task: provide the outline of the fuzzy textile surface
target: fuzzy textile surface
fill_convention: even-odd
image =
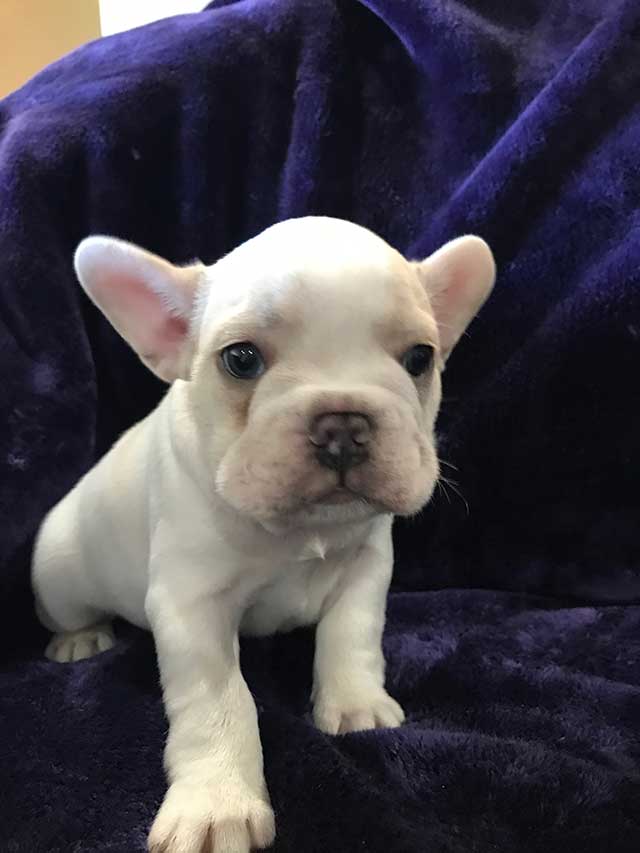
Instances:
[[[385,639],[389,689],[407,709],[408,723],[399,730],[326,737],[311,726],[308,703],[313,639],[309,632],[242,643],[243,668],[259,708],[267,780],[276,814],[278,853],[490,853],[623,853],[640,850],[640,471],[640,3],[612,0],[237,0],[96,42],[55,63],[0,105],[0,852],[6,853],[134,853],[145,849],[145,836],[165,790],[161,753],[166,731],[151,636],[122,624],[116,649],[85,662],[63,666],[43,659],[46,634],[34,617],[28,577],[31,542],[44,513],[126,428],[154,405],[164,391],[84,297],[72,273],[72,250],[85,234],[101,232],[128,238],[176,261],[214,260],[276,220],[315,212],[349,218],[370,227],[410,256],[421,257],[461,232],[478,232],[492,245],[500,272],[496,292],[452,357],[446,372],[440,451],[459,492],[439,493],[420,518],[396,525],[397,565]]]

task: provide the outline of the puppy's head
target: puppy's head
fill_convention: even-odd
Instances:
[[[187,415],[196,430],[204,466],[218,495],[235,509],[263,523],[310,524],[354,519],[378,512],[408,515],[417,512],[429,499],[439,473],[433,427],[441,397],[440,374],[449,353],[492,289],[495,272],[491,251],[480,238],[468,236],[452,241],[426,260],[411,263],[368,230],[337,219],[310,217],[283,222],[270,228],[212,266],[177,267],[126,242],[95,236],[82,242],[76,254],[76,272],[87,293],[151,369],[165,381],[186,380]]]

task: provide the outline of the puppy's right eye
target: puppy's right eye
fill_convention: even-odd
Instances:
[[[250,342],[240,342],[242,343],[233,344],[222,350],[221,357],[224,368],[230,375],[237,379],[252,380],[257,378],[264,372],[265,368],[264,360],[260,351],[255,345]]]
[[[409,349],[404,355],[402,359],[402,363],[406,370],[412,377],[416,378],[424,374],[429,368],[433,361],[434,351],[432,346],[420,344]]]

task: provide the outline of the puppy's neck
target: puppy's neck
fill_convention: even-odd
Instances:
[[[307,519],[303,524],[294,519],[283,518],[260,522],[244,515],[223,502],[218,495],[215,500],[216,506],[213,513],[219,533],[233,550],[255,557],[262,554],[267,560],[269,554],[274,558],[303,562],[316,560],[323,561],[334,553],[358,544],[368,536],[379,515],[340,522],[313,524]]]

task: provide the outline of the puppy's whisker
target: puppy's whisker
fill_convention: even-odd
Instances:
[[[458,489],[457,484],[451,480],[441,475],[437,483],[442,483],[443,488],[445,484],[452,489],[455,494],[459,497],[465,506],[467,516],[471,515],[470,514],[470,508],[468,503],[462,492]]]
[[[453,464],[443,459],[439,458],[438,457],[438,461],[440,465],[444,465],[456,471],[459,471],[459,468]]]
[[[443,482],[442,483],[440,479],[436,480],[436,485],[441,493],[445,496],[449,505],[451,505],[451,501],[449,495]]]

